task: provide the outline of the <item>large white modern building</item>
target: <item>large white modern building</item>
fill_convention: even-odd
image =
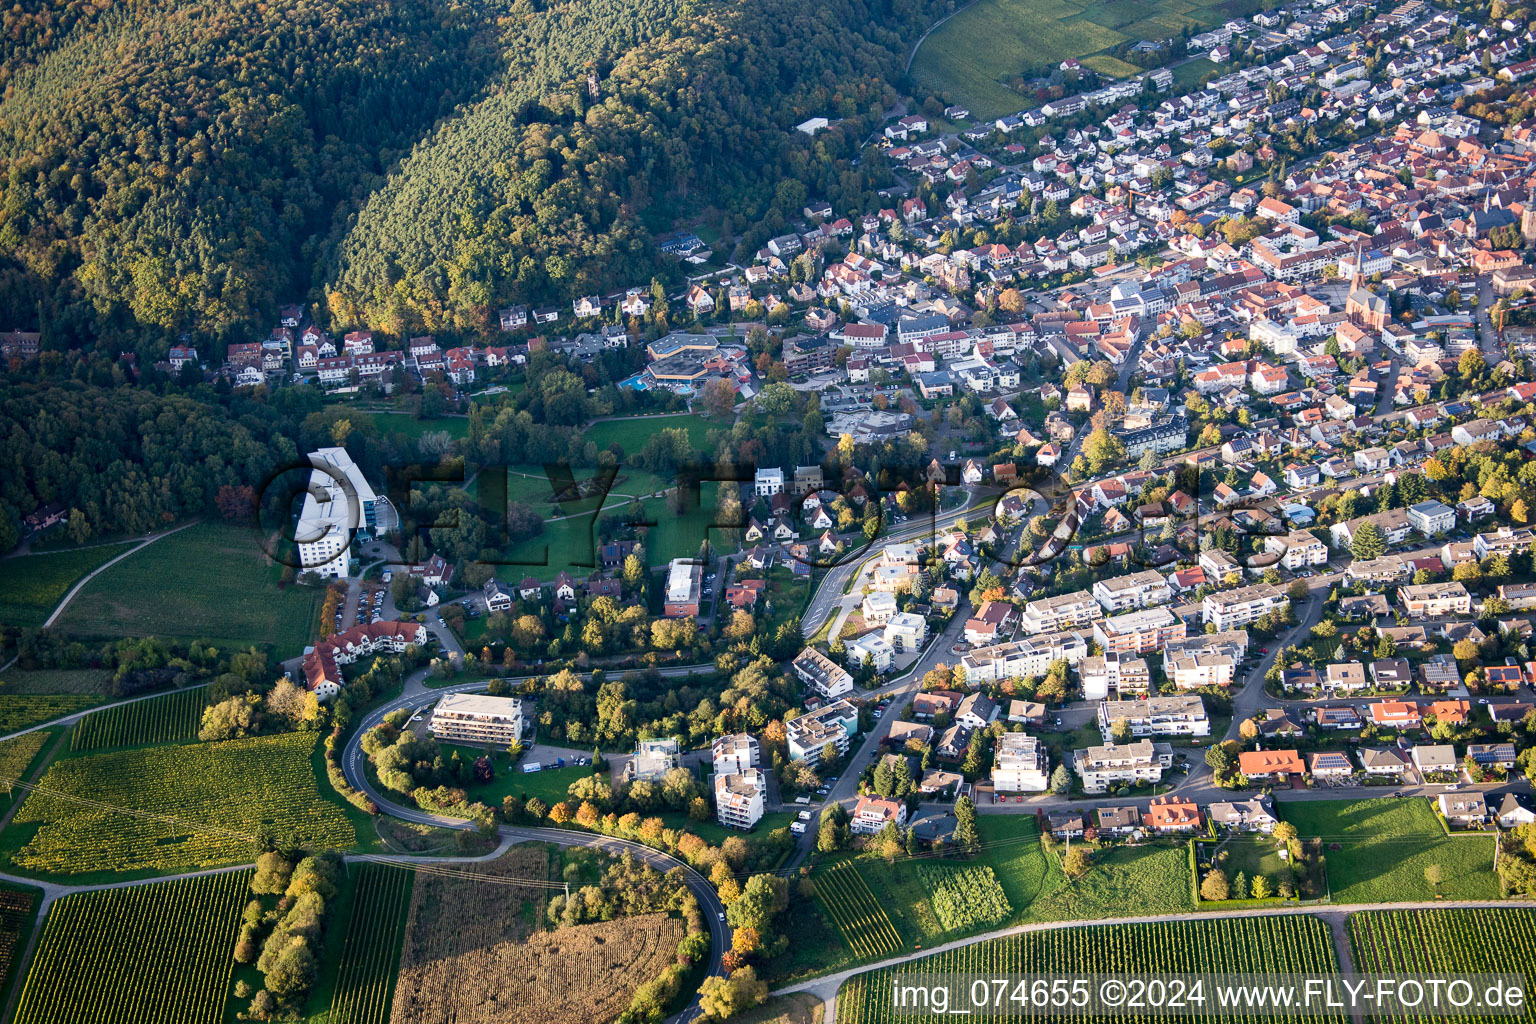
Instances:
[[[805,760],[814,766],[820,763],[822,750],[830,743],[839,753],[847,751],[850,738],[858,732],[858,713],[856,708],[847,700],[840,700],[814,711],[793,719],[786,723],[788,753],[791,760]]]
[[[394,529],[398,523],[394,511],[386,497],[377,494],[343,447],[317,449],[308,456],[313,467],[295,533],[302,569],[329,578],[342,578],[348,574],[350,562],[350,542],[355,531],[366,531],[375,535]]]
[[[505,749],[521,739],[524,720],[524,708],[521,699],[470,693],[456,693],[445,696],[438,702],[430,721],[430,730],[439,741],[488,745]]]

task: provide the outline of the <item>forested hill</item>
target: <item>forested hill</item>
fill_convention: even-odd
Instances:
[[[277,303],[307,291],[337,218],[359,205],[389,167],[460,102],[480,94],[504,69],[499,26],[490,12],[424,0],[284,0],[130,0],[113,4],[23,0],[5,11],[0,118],[0,310],[7,328],[37,326],[41,299],[43,328],[55,338],[87,339],[102,329],[123,335],[118,346],[184,329],[215,338],[269,319]]]
[[[598,99],[589,102],[584,75],[575,74],[538,96],[513,76],[499,92],[439,128],[368,202],[340,247],[330,286],[331,311],[342,324],[364,323],[391,331],[482,323],[497,303],[554,300],[646,282],[660,267],[647,231],[716,203],[732,211],[738,224],[781,224],[780,215],[797,217],[804,187],[777,188],[787,178],[806,184],[838,205],[857,203],[871,182],[839,162],[869,123],[809,141],[792,126],[814,113],[849,118],[877,114],[892,95],[887,84],[899,75],[906,46],[929,22],[933,0],[722,0],[688,3],[658,37],[630,49],[599,74]],[[602,37],[602,6],[572,3],[529,22],[528,34],[567,18]],[[571,50],[572,72],[580,70],[582,34],[547,31],[540,53]],[[664,15],[664,9],[615,5],[608,14],[616,23]]]
[[[288,0],[120,0],[117,4],[22,0],[2,15],[8,38],[0,45],[0,311],[7,327],[43,326],[46,345],[112,336],[116,347],[162,352],[179,329],[218,345],[268,328],[277,303],[308,294],[337,328],[363,322],[388,331],[482,324],[495,306],[517,301],[552,302],[677,271],[660,261],[649,238],[673,220],[710,207],[729,212],[737,229],[777,227],[808,191],[837,202],[863,199],[878,168],[848,169],[851,140],[870,120],[809,140],[792,127],[809,115],[871,119],[889,99],[906,48],[946,0],[576,0],[552,5],[521,0]]]

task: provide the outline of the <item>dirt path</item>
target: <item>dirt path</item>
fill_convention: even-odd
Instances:
[[[64,596],[44,623],[42,629],[50,628],[82,588],[98,575],[118,562],[136,553],[151,544],[165,537],[197,524],[201,519],[195,519],[176,527],[157,533],[145,538],[139,543],[113,558],[89,573],[75,584]]]

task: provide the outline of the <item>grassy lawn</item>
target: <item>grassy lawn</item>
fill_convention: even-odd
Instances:
[[[1191,0],[1112,0],[1093,4],[1076,0],[981,0],[950,19],[924,41],[912,65],[912,77],[921,86],[949,96],[969,108],[977,118],[988,119],[1036,105],[1034,98],[1011,88],[1005,83],[1015,76],[1031,77],[1049,71],[1065,58],[1089,58],[1082,63],[1106,75],[1121,77],[1136,74],[1140,69],[1102,52],[1127,41],[1173,37],[1187,26],[1197,30],[1234,16],[1225,5],[1209,5]]]
[[[563,569],[580,578],[590,574],[596,561],[596,513],[589,511],[546,523],[542,533],[509,546],[506,556],[512,560],[505,571],[505,577],[514,579],[526,574],[545,581],[555,578]],[[644,521],[655,525],[644,526],[647,561],[651,566],[661,566],[675,558],[697,556],[702,541],[708,536],[718,550],[723,550],[721,531],[710,529],[715,520],[716,492],[707,482],[701,487],[700,504],[679,515],[669,512],[665,498],[644,498],[642,502]],[[667,486],[651,473],[628,486]],[[628,499],[612,498],[605,505],[610,513],[627,505]],[[632,492],[623,490],[626,484],[616,482],[615,491]],[[632,479],[643,476],[637,472]]]
[[[1194,87],[1208,73],[1219,70],[1220,66],[1202,57],[1189,61],[1174,68],[1173,72],[1175,85],[1182,88]]]
[[[1049,856],[1041,849],[1034,818],[1021,815],[982,815],[978,821],[983,847],[977,862],[991,866],[1016,913],[1009,923],[1101,918],[1145,914],[1175,913],[1194,910],[1186,849],[1181,846],[1116,846],[1098,855],[1088,874],[1074,882],[1067,879],[1060,866],[1059,856]]]
[[[654,415],[604,421],[592,424],[583,431],[584,438],[603,449],[616,442],[630,455],[638,453],[652,436],[664,429],[682,429],[687,431],[690,442],[695,450],[706,451],[706,438],[708,431],[728,426],[697,415]]]
[[[467,437],[468,418],[463,416],[452,416],[429,419],[418,419],[414,414],[407,412],[372,412],[367,414],[372,418],[384,434],[402,433],[414,440],[429,432],[446,432],[456,439]]]
[[[286,656],[298,654],[315,635],[323,589],[292,586],[279,588],[280,568],[269,560],[248,529],[204,522],[160,540],[102,573],[80,592],[58,622],[61,629],[88,637],[155,636],[188,640],[201,639],[223,647],[267,646]]]
[[[39,627],[71,587],[82,577],[131,547],[131,542],[0,559],[0,622],[10,626]]]
[[[1446,836],[1429,801],[1418,798],[1295,802],[1283,805],[1282,817],[1296,826],[1302,838],[1322,838],[1332,896],[1340,903],[1369,903],[1430,899],[1436,894],[1425,878],[1425,868],[1438,864],[1444,876],[1438,894],[1450,899],[1496,899],[1500,894],[1492,867],[1494,840],[1489,836]]]

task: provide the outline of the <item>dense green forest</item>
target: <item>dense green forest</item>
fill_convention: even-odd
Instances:
[[[307,296],[335,328],[362,323],[386,331],[483,326],[498,304],[549,301],[680,274],[651,244],[655,232],[707,214],[754,245],[795,215],[807,194],[863,206],[888,172],[878,160],[854,169],[846,158],[889,100],[907,47],[940,7],[938,0],[588,0],[551,4],[523,0],[257,3],[252,0],[131,0],[117,4],[22,0],[5,12],[0,57],[0,306],[13,326],[43,328],[46,348],[86,345],[103,338],[148,357],[161,354],[180,330],[218,345],[267,328],[279,303]],[[813,113],[849,119],[841,128],[808,139],[792,126]]]
[[[339,208],[354,207],[433,122],[492,81],[502,67],[494,20],[477,11],[421,0],[294,0],[280,5],[241,0],[150,0],[98,5],[30,0],[7,10],[0,123],[0,304],[12,326],[42,326],[52,343],[86,340],[105,328],[131,341],[154,337],[165,347],[178,329],[217,339],[271,316],[279,302],[303,295]]]

